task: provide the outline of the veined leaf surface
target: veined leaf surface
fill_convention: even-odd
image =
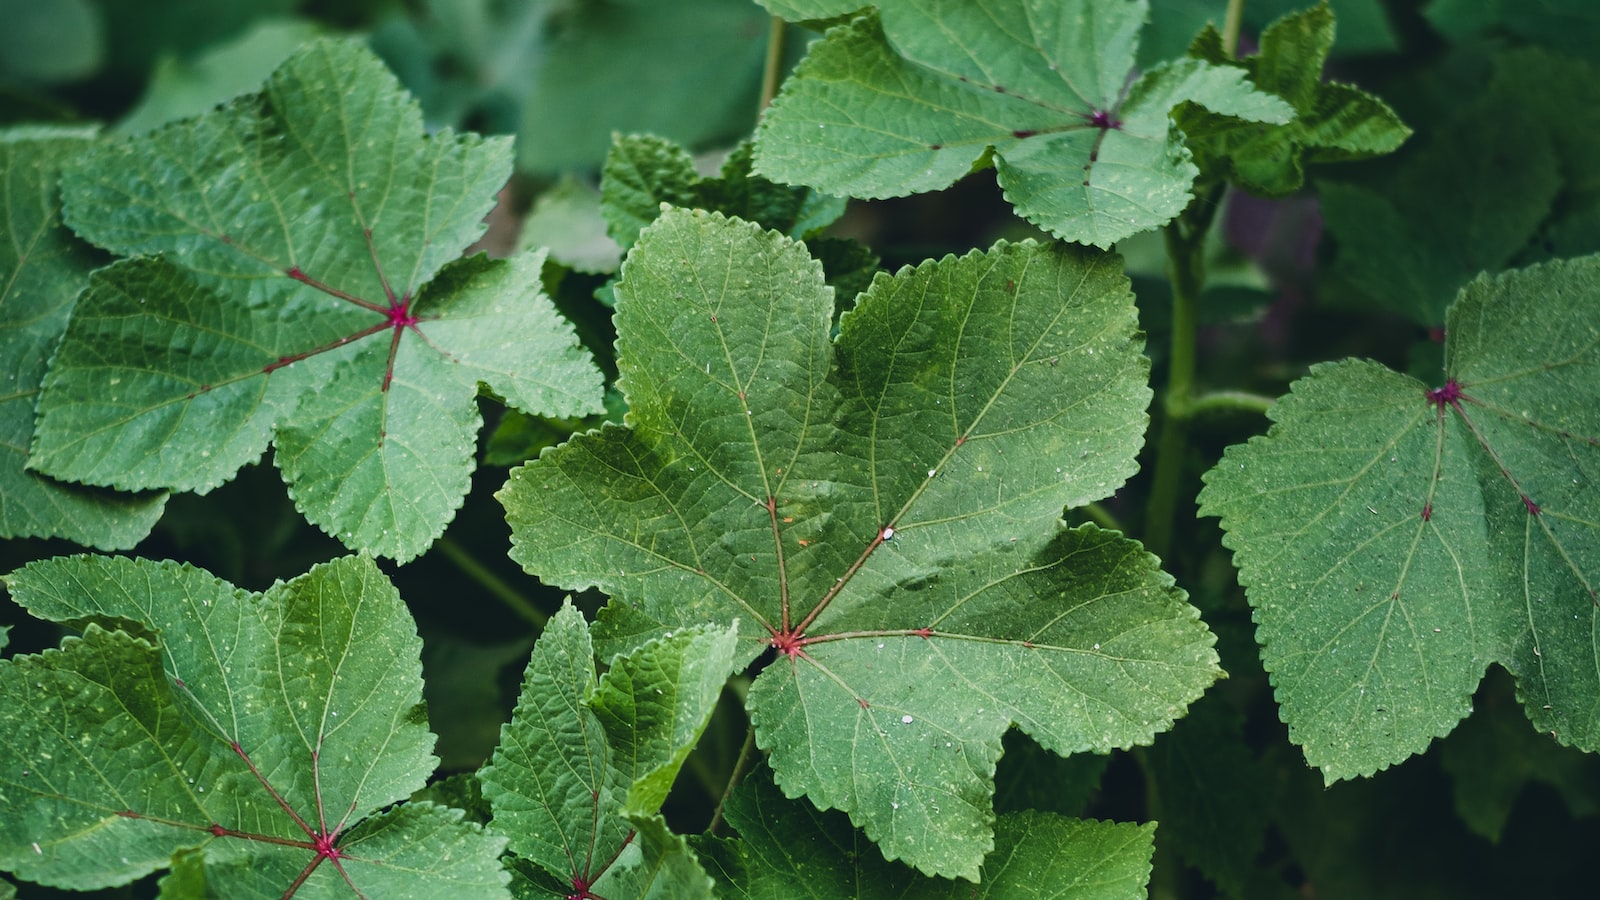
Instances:
[[[817,263],[789,238],[718,215],[674,210],[643,231],[617,284],[620,385],[629,402],[628,424],[583,434],[515,471],[500,495],[513,529],[513,556],[538,577],[566,588],[598,587],[612,595],[595,633],[603,657],[688,626],[739,624],[741,663],[776,650],[748,696],[757,736],[785,793],[846,811],[888,855],[933,874],[974,878],[993,843],[993,774],[1003,732],[1014,723],[1057,754],[1109,749],[1152,740],[1218,675],[1210,634],[1171,580],[1135,542],[1091,526],[1063,530],[1060,511],[1107,496],[1133,471],[1150,391],[1131,297],[1116,256],[1063,246],[1005,245],[879,277],[829,340],[833,301]]]
[[[0,534],[9,537],[57,536],[104,549],[126,549],[147,535],[164,508],[165,494],[126,495],[64,483],[25,470],[27,449],[34,431],[35,408],[50,355],[66,327],[75,300],[96,261],[92,253],[61,224],[57,185],[61,165],[90,145],[92,134],[83,130],[21,129],[0,133],[0,201],[6,239],[0,242],[0,358],[5,358],[7,382],[0,390]]]
[[[614,661],[605,675],[597,678],[592,643],[582,615],[569,604],[552,619],[536,645],[512,721],[502,729],[501,744],[480,777],[498,829],[510,837],[509,851],[557,880],[560,891],[541,891],[533,878],[518,879],[520,896],[599,896],[613,900],[653,897],[668,898],[711,897],[711,882],[682,838],[669,832],[658,814],[676,774],[708,721],[733,662],[735,636],[732,628],[687,630],[653,641]]]
[[[0,661],[0,703],[14,714],[0,742],[0,867],[28,880],[79,890],[123,884],[176,863],[171,879],[208,888],[210,896],[280,898],[365,897],[506,898],[506,874],[497,860],[505,841],[463,821],[461,812],[428,803],[396,804],[424,785],[436,763],[421,697],[420,643],[405,605],[369,559],[338,559],[256,596],[191,567],[122,558],[72,557],[35,562],[4,579],[11,596],[36,616],[88,626],[57,650]]]
[[[1210,473],[1200,499],[1203,514],[1220,516],[1255,613],[1258,640],[1291,736],[1329,780],[1369,774],[1420,752],[1464,717],[1487,664],[1500,663],[1513,673],[1534,726],[1584,750],[1600,749],[1600,669],[1593,649],[1600,624],[1600,525],[1600,257],[1585,257],[1477,279],[1463,290],[1447,316],[1447,359],[1443,382],[1432,387],[1369,362],[1349,361],[1318,367],[1273,408],[1269,434],[1230,448]]]
[[[764,117],[757,133],[756,174],[841,195],[880,198],[943,189],[992,153],[999,183],[1018,214],[1060,238],[1102,247],[1172,220],[1188,204],[1197,170],[1169,113],[1187,100],[1216,113],[1249,121],[1283,123],[1293,119],[1293,109],[1281,99],[1254,89],[1241,69],[1188,58],[1135,73],[1136,38],[1148,10],[1144,0],[884,0],[882,11],[834,28],[811,51]]]
[[[131,489],[211,490],[277,442],[277,462],[306,518],[352,547],[405,560],[417,555],[440,534],[465,496],[479,417],[474,403],[480,382],[524,411],[561,416],[600,411],[600,375],[538,285],[540,257],[528,254],[503,261],[458,258],[483,231],[482,220],[511,171],[508,141],[449,133],[425,135],[419,110],[371,53],[351,42],[323,41],[307,45],[280,68],[259,94],[130,140],[105,141],[70,161],[62,178],[66,218],[79,235],[115,253],[141,256],[97,272],[81,299],[44,384],[30,466],[60,479]]]

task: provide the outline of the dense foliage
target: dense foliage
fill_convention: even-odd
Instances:
[[[226,5],[78,0],[10,9],[0,45],[0,344],[13,386],[0,400],[0,897],[793,897],[1330,898],[1582,895],[1600,794],[1600,15],[1584,0],[1539,5],[1347,0],[1316,5],[1158,0],[574,0],[260,0]]]

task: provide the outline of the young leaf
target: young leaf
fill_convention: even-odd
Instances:
[[[0,243],[0,355],[9,361],[9,382],[0,395],[0,537],[56,536],[108,550],[129,548],[147,535],[164,508],[164,493],[130,495],[66,484],[25,471],[26,449],[33,435],[35,406],[50,354],[65,328],[75,300],[95,262],[92,253],[61,225],[56,185],[61,164],[90,145],[92,134],[83,130],[29,129],[0,132],[0,202],[8,239]]]
[[[785,798],[773,783],[770,771],[763,767],[752,772],[728,800],[725,818],[740,834],[739,840],[708,840],[702,849],[732,897],[780,899],[796,896],[803,884],[807,897],[864,900],[879,898],[1069,898],[1073,900],[1134,900],[1147,896],[1155,826],[1079,820],[1029,810],[999,817],[996,827],[996,849],[984,863],[978,886],[931,878],[884,859],[844,816]]]
[[[606,676],[597,679],[591,640],[582,615],[569,603],[552,619],[535,646],[518,703],[491,763],[480,772],[484,796],[493,807],[495,827],[511,836],[510,851],[573,889],[567,896],[619,898],[710,896],[710,882],[681,838],[669,832],[657,814],[678,771],[706,724],[731,668],[735,644],[733,629],[693,629],[660,639],[614,661]],[[527,889],[538,890],[536,881],[527,880]]]
[[[611,236],[626,249],[635,243],[641,230],[660,216],[662,204],[707,209],[752,221],[799,239],[831,223],[844,212],[844,201],[809,189],[776,184],[751,174],[753,146],[748,142],[740,143],[727,158],[718,177],[704,178],[697,173],[693,159],[685,149],[662,139],[644,135],[616,136],[602,171],[602,211],[608,223]]]
[[[887,854],[932,873],[975,878],[991,845],[993,774],[1002,734],[1013,722],[1058,754],[1151,741],[1217,676],[1211,636],[1155,561],[1130,540],[1095,528],[1060,529],[1060,510],[1107,496],[1133,471],[1149,395],[1131,295],[1114,256],[1069,247],[1011,244],[879,277],[842,321],[837,347],[829,341],[833,301],[817,266],[794,241],[718,215],[672,209],[641,234],[618,284],[619,383],[629,402],[629,426],[590,431],[515,471],[500,495],[513,530],[513,556],[538,577],[567,588],[598,587],[612,595],[596,633],[606,655],[657,634],[702,624],[739,625],[745,663],[773,647],[777,660],[757,677],[748,699],[757,737],[786,793],[846,811]]]
[[[419,111],[370,53],[349,41],[311,43],[282,66],[261,93],[130,141],[101,143],[71,162],[62,179],[68,221],[80,234],[116,253],[163,255],[129,261],[95,273],[45,381],[30,466],[59,478],[120,487],[209,491],[277,440],[278,463],[303,514],[348,545],[404,560],[416,556],[442,531],[465,495],[479,419],[474,400],[480,381],[519,409],[565,416],[599,409],[599,374],[538,287],[539,257],[452,261],[484,230],[481,221],[510,171],[506,141],[423,131]]]
[[[1519,694],[1537,728],[1581,749],[1600,749],[1600,721],[1593,702],[1600,684],[1591,635],[1600,619],[1600,532],[1594,525],[1600,457],[1600,256],[1479,278],[1465,289],[1449,314],[1445,382],[1434,389],[1372,363],[1352,361],[1318,367],[1273,408],[1270,433],[1230,449],[1209,473],[1200,500],[1203,514],[1220,516],[1255,613],[1264,665],[1271,675],[1290,735],[1329,781],[1367,774],[1417,753],[1463,718],[1487,663],[1500,662],[1519,679]]]
[[[1017,0],[979,0],[956,4],[906,0],[884,3],[883,26],[871,15],[833,29],[811,51],[767,113],[757,133],[756,172],[774,180],[811,185],[829,193],[878,198],[942,189],[993,153],[999,184],[1020,215],[1060,238],[1102,246],[1171,220],[1187,205],[1197,170],[1169,116],[1173,107],[1186,100],[1228,117],[1280,124],[1294,118],[1288,103],[1252,88],[1242,70],[1185,58],[1133,77],[1138,30],[1146,14],[1146,2],[1076,0],[1046,5]]]
[[[419,642],[406,607],[369,559],[338,559],[255,596],[190,567],[118,558],[73,557],[35,562],[4,579],[13,597],[32,613],[55,621],[90,624],[60,649],[0,662],[0,709],[8,710],[7,740],[0,744],[0,867],[29,880],[77,890],[125,883],[167,866],[178,851],[193,850],[178,877],[225,896],[505,897],[506,875],[497,860],[505,842],[462,820],[461,812],[427,803],[408,804],[374,815],[420,788],[435,765],[421,700]],[[138,631],[106,631],[103,626],[127,623]]]
[[[1357,160],[1393,152],[1411,132],[1383,101],[1354,86],[1322,80],[1323,66],[1334,41],[1335,17],[1325,2],[1274,22],[1261,35],[1259,54],[1236,61],[1224,50],[1221,35],[1209,26],[1192,45],[1191,54],[1216,66],[1239,66],[1257,88],[1278,95],[1294,107],[1295,119],[1285,124],[1250,123],[1189,107],[1181,110],[1176,122],[1188,137],[1202,171],[1236,183],[1252,192],[1279,197],[1298,191],[1304,183],[1304,164]]]

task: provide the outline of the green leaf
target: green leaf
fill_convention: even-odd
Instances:
[[[1148,774],[1153,777],[1161,802],[1161,840],[1232,896],[1242,896],[1263,843],[1273,798],[1269,774],[1257,764],[1244,740],[1242,717],[1214,692],[1195,705],[1170,733],[1158,739],[1145,756]]]
[[[1558,744],[1550,735],[1536,732],[1514,700],[1509,680],[1498,670],[1491,670],[1485,689],[1476,696],[1473,712],[1441,745],[1440,764],[1452,779],[1456,813],[1474,832],[1498,844],[1523,789],[1532,783],[1548,784],[1568,807],[1574,818],[1592,816],[1600,811],[1600,768],[1595,757]]]
[[[733,629],[694,629],[661,638],[613,661],[610,670],[597,680],[591,640],[583,617],[569,602],[550,622],[534,648],[519,701],[491,763],[480,774],[484,796],[493,807],[495,828],[511,836],[510,851],[542,869],[560,884],[610,898],[710,896],[710,883],[682,839],[670,833],[657,814],[677,773],[705,726],[731,668],[734,648]],[[541,897],[548,892],[529,882],[518,894]]]
[[[58,536],[106,550],[130,548],[148,533],[162,513],[166,495],[157,493],[129,495],[65,484],[25,470],[27,447],[33,435],[35,406],[50,355],[65,329],[76,297],[96,262],[94,254],[61,225],[56,184],[61,165],[90,145],[91,133],[82,130],[20,129],[0,132],[0,184],[7,239],[0,243],[0,355],[10,361],[8,386],[0,394],[0,537]]]
[[[1291,736],[1329,781],[1367,774],[1417,753],[1464,717],[1486,665],[1498,661],[1518,678],[1520,696],[1537,728],[1583,750],[1600,748],[1600,724],[1593,702],[1600,689],[1590,630],[1600,622],[1600,533],[1593,524],[1600,449],[1600,256],[1478,278],[1465,289],[1448,316],[1445,382],[1436,389],[1367,361],[1318,366],[1273,407],[1270,433],[1230,449],[1210,473],[1200,499],[1203,514],[1220,516],[1258,623],[1258,640]]]
[[[352,0],[365,9],[390,14],[373,28],[369,43],[418,98],[430,126],[460,127],[469,121],[483,133],[516,133],[519,129],[524,104],[535,83],[550,21],[568,4],[554,0],[508,3],[497,0],[428,0],[404,5]],[[317,10],[327,17],[326,8]]]
[[[574,177],[568,176],[539,196],[523,223],[518,245],[524,248],[548,248],[550,260],[579,272],[594,274],[615,272],[620,264],[624,249],[607,233],[607,225],[602,213],[600,191]]]
[[[480,382],[522,410],[567,416],[599,409],[599,374],[539,287],[540,256],[451,261],[484,230],[481,221],[510,170],[506,142],[448,133],[424,136],[418,111],[370,53],[346,41],[308,44],[275,74],[264,90],[204,116],[126,141],[102,143],[72,161],[62,179],[68,220],[82,235],[116,253],[164,255],[128,261],[95,273],[45,381],[30,466],[58,478],[121,487],[209,491],[277,442],[277,462],[306,518],[352,547],[407,561],[441,533],[466,493],[479,418],[475,402]]]
[[[1145,2],[1077,0],[1045,6],[1018,0],[985,0],[956,4],[908,0],[884,6],[882,29],[871,15],[834,29],[810,52],[763,119],[757,134],[756,172],[779,181],[808,184],[832,194],[879,198],[942,189],[993,156],[999,183],[1019,215],[1060,238],[1102,246],[1171,220],[1187,205],[1197,171],[1169,114],[1175,105],[1189,100],[1221,115],[1280,124],[1294,117],[1289,104],[1251,88],[1242,70],[1191,59],[1155,67],[1130,82]]]
[[[1331,9],[1324,3],[1276,21],[1262,33],[1260,53],[1237,61],[1224,51],[1220,34],[1209,27],[1196,41],[1190,53],[1216,66],[1238,66],[1258,89],[1276,94],[1294,107],[1295,119],[1285,124],[1262,124],[1230,119],[1190,106],[1181,110],[1176,122],[1188,137],[1201,171],[1259,194],[1282,196],[1298,191],[1304,184],[1304,164],[1356,160],[1393,152],[1411,132],[1384,102],[1354,86],[1321,80],[1324,63],[1334,42],[1335,22]]]
[[[1070,898],[1074,900],[1133,900],[1144,897],[1151,867],[1154,826],[1069,819],[1047,813],[1027,811],[999,817],[996,827],[996,850],[985,862],[977,885],[931,878],[886,860],[844,816],[785,798],[772,781],[770,770],[761,767],[744,780],[725,806],[727,821],[739,831],[739,840],[709,840],[703,848],[733,897],[781,899],[796,896],[802,885],[807,896],[818,898]]]
[[[1211,636],[1152,557],[1126,538],[1094,528],[1061,529],[1060,510],[1108,496],[1133,470],[1149,396],[1131,296],[1115,256],[1063,246],[1007,245],[881,276],[842,320],[837,344],[829,343],[833,298],[800,244],[716,214],[671,210],[641,234],[618,284],[619,384],[630,404],[628,424],[581,435],[515,471],[500,495],[513,530],[513,557],[548,583],[571,589],[595,586],[612,595],[596,634],[607,655],[654,635],[703,624],[739,625],[745,663],[774,647],[778,657],[754,682],[748,700],[757,736],[786,792],[847,813],[887,854],[931,873],[974,878],[991,845],[993,774],[1002,735],[1013,722],[1058,755],[1148,742],[1217,676]]]
[[[200,115],[216,105],[254,90],[303,43],[315,37],[320,29],[312,23],[300,19],[260,21],[242,35],[214,47],[195,59],[188,60],[166,57],[159,61],[139,102],[115,127],[120,134],[136,134],[185,117]]]
[[[1340,40],[1335,53],[1344,57],[1393,53],[1401,49],[1384,0],[1325,0],[1340,23]],[[1247,30],[1261,31],[1275,21],[1305,8],[1308,0],[1255,0],[1245,7],[1244,22]],[[1222,11],[1217,9],[1212,15],[1220,23]]]
[[[418,640],[406,607],[369,559],[338,559],[256,596],[190,567],[117,558],[73,556],[34,563],[5,578],[13,598],[35,615],[88,627],[57,650],[0,661],[0,707],[11,712],[0,750],[0,867],[29,880],[77,890],[121,884],[166,867],[175,852],[195,850],[179,877],[187,883],[201,877],[217,895],[234,896],[295,896],[504,897],[506,876],[496,860],[505,842],[461,821],[461,812],[421,802],[374,814],[418,790],[436,764],[422,706]],[[134,632],[103,630],[122,622],[138,626]]]
[[[799,239],[837,219],[844,211],[844,200],[803,188],[776,184],[751,174],[753,147],[745,141],[733,150],[716,178],[701,178],[688,151],[666,140],[645,135],[616,136],[602,172],[602,209],[612,237],[625,249],[636,243],[640,231],[660,216],[663,204],[712,210],[751,221]]]
[[[1335,272],[1365,298],[1428,326],[1440,325],[1455,294],[1477,273],[1501,271],[1522,253],[1552,211],[1562,185],[1559,160],[1545,125],[1520,109],[1524,101],[1495,92],[1435,130],[1387,176],[1367,185],[1321,184],[1318,191],[1328,232],[1339,242],[1339,256]]]
[[[600,166],[615,132],[651,132],[694,147],[735,139],[753,125],[767,40],[767,17],[747,0],[683,0],[667,3],[580,0],[560,19],[560,29],[547,39],[524,112],[518,143],[520,167],[535,173],[552,173]]]

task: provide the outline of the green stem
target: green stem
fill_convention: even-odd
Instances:
[[[784,57],[785,31],[785,22],[781,17],[773,16],[769,31],[769,42],[764,66],[759,108],[763,111],[776,95],[782,72]]]
[[[503,603],[507,608],[542,631],[549,617],[528,598],[482,564],[450,537],[443,537],[436,542],[435,546],[466,575]]]
[[[1244,0],[1229,0],[1225,15],[1222,38],[1224,52],[1230,57],[1236,56],[1237,46],[1241,28]]]
[[[1151,552],[1164,559],[1170,550],[1187,448],[1187,426],[1195,377],[1198,322],[1197,302],[1204,277],[1204,239],[1219,198],[1215,191],[1201,195],[1195,202],[1204,205],[1197,211],[1195,227],[1186,234],[1181,217],[1163,228],[1173,304],[1167,381],[1162,418],[1144,532],[1144,543]]]
[[[1194,398],[1188,405],[1188,413],[1191,418],[1195,418],[1222,413],[1243,413],[1266,414],[1276,401],[1274,397],[1243,391],[1215,391]]]
[[[718,801],[707,830],[707,834],[716,834],[722,823],[724,807],[733,790],[738,786],[752,764],[755,753],[754,727],[752,723],[748,728],[737,760],[721,797]]]
[[[1148,888],[1148,895],[1151,900],[1175,900],[1181,896],[1181,863],[1167,841],[1161,838],[1159,826],[1155,844],[1151,878]],[[1147,820],[1159,823],[1162,817],[1161,795],[1146,748],[1135,747],[1132,752],[1142,771],[1145,791],[1145,811]]]

